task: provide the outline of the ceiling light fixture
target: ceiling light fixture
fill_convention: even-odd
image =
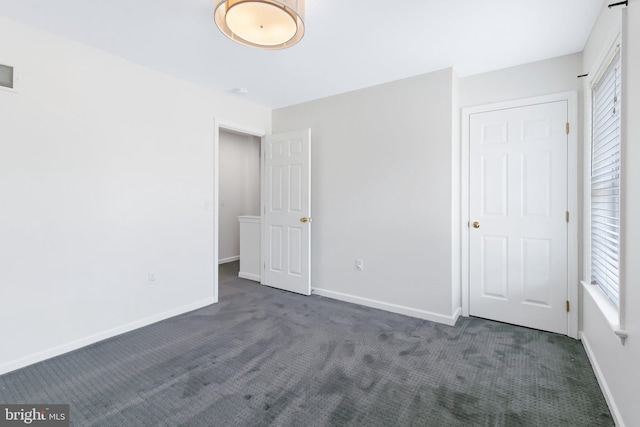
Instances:
[[[304,0],[215,0],[214,14],[216,25],[229,38],[239,43],[249,46],[264,49],[281,49],[291,47],[301,40],[304,34]]]

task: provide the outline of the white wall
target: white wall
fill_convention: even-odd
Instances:
[[[566,56],[459,79],[450,69],[277,110],[273,114],[273,132],[312,127],[313,254],[312,285],[317,293],[449,323],[461,305],[460,262],[460,107],[543,95],[581,89],[577,75],[582,74],[582,54]],[[364,258],[365,272],[357,272],[353,267],[355,258]]]
[[[640,0],[630,0],[627,8],[608,9],[605,4],[584,50],[584,62],[585,72],[595,73],[599,60],[609,48],[613,37],[623,28],[623,110],[622,123],[623,139],[622,188],[623,242],[621,253],[622,272],[621,281],[625,283],[626,295],[623,307],[626,311],[625,320],[628,337],[623,346],[603,314],[601,307],[588,291],[583,293],[583,319],[582,338],[606,397],[619,426],[636,426],[640,418],[640,406],[638,402],[638,386],[640,379],[640,266],[637,259],[640,255],[640,225],[636,220],[640,214],[640,188],[637,184],[640,180],[640,123],[637,119],[640,115],[640,65]],[[586,271],[583,276],[589,277]]]
[[[581,80],[576,77],[582,73],[582,53],[569,55],[521,65],[500,70],[460,78],[460,107],[480,105],[557,93],[573,90],[581,90]]]
[[[452,114],[453,70],[448,69],[277,110],[273,114],[273,130],[279,132],[311,127],[312,148],[312,286],[317,293],[444,322],[451,322],[455,317],[452,311],[452,205],[452,135],[453,121]],[[364,259],[364,272],[354,269],[355,258]]]
[[[461,128],[460,89],[460,80],[454,70],[452,81],[452,141],[451,146],[452,150],[451,163],[452,170],[451,183],[451,222],[452,270],[452,313],[456,313],[459,309],[461,312],[462,298],[462,270],[461,224],[462,194],[461,177],[462,173],[461,169],[462,165]]]
[[[240,253],[239,248],[239,226],[238,215],[260,215],[260,138],[221,130],[219,143],[219,261],[222,262],[237,259]]]
[[[104,53],[0,17],[0,63],[14,64],[21,77],[20,93],[0,91],[0,268],[0,374],[111,335],[214,301],[214,235],[212,211],[204,210],[204,200],[213,200],[214,117],[270,132],[271,112],[226,94],[216,93]],[[148,285],[148,271],[156,272],[156,284]]]

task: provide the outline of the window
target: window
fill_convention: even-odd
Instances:
[[[614,304],[619,305],[620,219],[620,169],[621,135],[621,56],[618,48],[603,73],[595,82],[592,88],[592,135],[591,160],[591,283],[599,286]]]

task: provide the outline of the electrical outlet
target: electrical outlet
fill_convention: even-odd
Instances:
[[[365,270],[364,269],[363,259],[356,259],[355,262],[355,266],[356,270],[361,271]]]
[[[155,272],[151,271],[148,274],[148,283],[151,285],[155,284],[156,280],[156,276]]]

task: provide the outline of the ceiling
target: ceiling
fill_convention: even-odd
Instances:
[[[262,51],[234,43],[220,33],[213,21],[213,0],[0,0],[0,15],[5,16],[219,91],[232,92],[239,88],[247,88],[246,100],[272,108],[278,108],[453,66],[460,76],[470,75],[582,51],[604,0],[363,0],[306,0],[306,34],[299,44],[286,50]]]

